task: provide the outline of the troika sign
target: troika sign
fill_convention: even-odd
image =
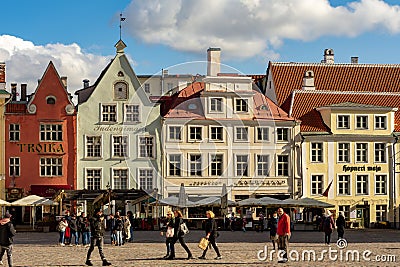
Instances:
[[[17,144],[15,145],[19,146],[19,150],[20,152],[37,153],[64,153],[64,149],[62,143],[40,143],[36,144]]]
[[[343,171],[346,172],[361,172],[365,171],[376,172],[380,172],[382,168],[379,166],[364,166],[366,165],[360,166],[352,166],[344,165],[343,167]]]

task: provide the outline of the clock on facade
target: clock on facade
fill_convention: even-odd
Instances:
[[[126,83],[122,82],[117,82],[114,86],[114,98],[117,100],[126,100],[128,97],[128,88]]]

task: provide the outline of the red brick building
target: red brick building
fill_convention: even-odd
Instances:
[[[27,195],[34,194],[50,198],[58,189],[76,189],[76,111],[70,95],[67,91],[67,78],[59,76],[52,62],[50,62],[34,93],[28,97],[26,91],[26,85],[21,84],[21,91],[17,93],[17,84],[11,84],[12,101],[7,104],[5,114],[5,129],[6,189],[6,197],[8,201],[13,201]],[[16,100],[19,94],[21,99]]]

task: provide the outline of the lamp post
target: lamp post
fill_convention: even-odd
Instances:
[[[108,199],[109,211],[109,215],[113,214],[112,213],[111,197],[111,193],[112,191],[110,183],[108,181],[108,184],[106,186],[108,194]]]

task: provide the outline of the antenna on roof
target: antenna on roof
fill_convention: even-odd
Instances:
[[[124,21],[127,19],[124,17],[122,17],[122,11],[120,14],[120,22],[119,26],[120,30],[120,40],[122,40],[122,21]]]

